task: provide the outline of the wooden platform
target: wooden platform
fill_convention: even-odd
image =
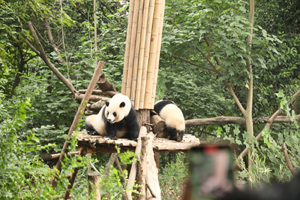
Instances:
[[[116,140],[110,139],[106,137],[100,136],[96,136],[88,135],[85,130],[79,133],[77,138],[79,147],[84,147],[87,149],[87,153],[115,153],[116,151],[115,145],[117,146],[123,151],[129,150],[134,151],[137,144],[137,142],[132,140],[125,139],[121,139],[121,138]],[[154,138],[153,143],[153,151],[187,151],[193,147],[200,145],[200,140],[194,136],[189,134],[185,134],[182,141],[178,142],[173,140],[169,140],[165,138]]]

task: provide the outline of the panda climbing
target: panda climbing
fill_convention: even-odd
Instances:
[[[185,121],[184,116],[182,112],[179,107],[177,107],[175,103],[172,101],[163,99],[155,103],[154,107],[154,111],[163,119],[165,120],[165,126],[164,131],[168,133],[168,135],[169,139],[173,140],[182,141],[185,130]]]
[[[85,121],[85,127],[89,134],[98,134],[102,136],[106,136],[112,139],[116,137],[119,138],[124,137],[128,138],[132,140],[137,140],[139,133],[139,125],[137,119],[137,115],[135,110],[130,100],[127,96],[120,94],[115,94],[109,102],[106,102],[106,105],[101,108],[100,112],[96,115],[92,115],[87,117]]]

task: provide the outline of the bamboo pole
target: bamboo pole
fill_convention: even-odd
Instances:
[[[138,14],[140,1],[139,0],[135,0],[134,7],[132,26],[131,38],[129,54],[129,60],[127,76],[126,91],[125,95],[129,96],[129,98],[131,93],[132,77],[133,70],[134,58],[135,48],[137,32],[138,18]]]
[[[134,0],[130,0],[129,7],[128,24],[127,30],[126,43],[125,51],[124,62],[123,76],[122,83],[122,87],[121,92],[122,94],[126,94],[127,77],[128,71],[129,57],[129,53],[131,42],[131,38],[132,24],[133,16],[134,4]]]
[[[141,90],[142,74],[144,69],[143,63],[145,50],[146,38],[146,33],[148,17],[149,10],[149,6],[150,0],[145,0],[144,4],[143,15],[142,26],[141,35],[140,52],[139,51],[138,66],[137,83],[135,95],[135,101],[134,106],[135,104],[135,109],[138,110],[139,108],[140,99],[141,95]]]
[[[156,91],[157,81],[158,77],[159,65],[160,55],[162,39],[162,34],[164,18],[165,2],[165,0],[162,0],[161,12],[160,17],[159,32],[158,39],[158,43],[156,55],[156,60],[154,74],[154,78],[152,90],[151,108],[155,107],[154,106]]]
[[[155,2],[155,6],[154,13],[152,30],[151,41],[149,59],[149,61],[147,73],[147,80],[145,93],[145,97],[144,108],[148,109],[152,109],[151,104],[152,90],[154,78],[154,71],[156,58],[156,54],[158,42],[158,36],[160,20],[159,21],[160,15],[160,13],[162,4],[162,0],[156,0]]]
[[[155,4],[155,0],[150,0],[148,18],[147,22],[148,20],[146,31],[145,49],[144,52],[143,67],[142,76],[140,98],[139,108],[144,108],[145,91],[146,87],[147,77],[148,63],[149,59],[149,55],[151,40],[151,35],[153,22],[154,8]]]
[[[143,18],[143,14],[144,0],[141,0],[140,3],[139,7],[138,22],[137,30],[136,43],[134,54],[134,62],[133,69],[132,82],[130,98],[134,106],[135,100],[135,96],[137,81],[137,75],[139,59],[140,46],[141,40],[141,33]]]

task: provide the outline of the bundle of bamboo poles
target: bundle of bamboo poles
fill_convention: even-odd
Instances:
[[[122,86],[122,93],[128,96],[131,100],[136,110],[143,109],[152,109],[154,105],[158,72],[162,33],[164,12],[165,0],[130,0],[128,22],[125,55]]]

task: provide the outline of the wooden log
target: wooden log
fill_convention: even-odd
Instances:
[[[100,190],[99,186],[101,175],[100,173],[96,172],[91,172],[87,174],[88,178],[88,184],[89,196],[91,197],[93,193],[93,191],[95,191],[95,195],[93,196],[94,198],[92,199],[97,200],[101,200]]]
[[[151,40],[152,27],[153,23],[154,8],[155,4],[155,0],[150,0],[149,7],[148,17],[147,22],[145,46],[143,64],[143,69],[142,74],[140,98],[139,108],[141,109],[145,108],[144,105],[145,94],[147,78],[147,73],[149,60],[149,56]]]
[[[106,78],[104,74],[102,73],[99,78],[97,82],[97,83],[99,87],[103,92],[110,91],[116,92],[116,91],[112,83],[107,79]]]
[[[95,95],[101,95],[99,96],[103,95],[106,96],[110,96],[110,97],[114,96],[117,92],[113,91],[107,91],[97,90],[93,90],[92,94]],[[78,90],[79,93],[84,94],[85,94],[87,90],[85,89],[81,89],[83,90]]]
[[[137,182],[140,186],[138,189],[139,193],[140,193],[138,197],[139,200],[145,200],[146,198],[146,190],[145,185],[146,187],[146,182],[147,166],[147,148],[150,138],[146,136],[142,136],[144,137],[141,137],[141,153],[139,161],[137,178]]]
[[[152,90],[152,95],[151,106],[149,107],[153,108],[154,106],[156,91],[157,82],[158,76],[159,67],[160,53],[161,49],[162,35],[163,25],[164,19],[165,1],[166,0],[162,0],[162,3],[160,17],[159,29],[158,42],[156,56],[156,60],[154,72],[154,78]]]
[[[87,116],[95,114],[98,114],[99,112],[87,109],[86,111],[85,109],[84,115]]]
[[[92,101],[99,101],[101,100],[106,101],[110,100],[110,98],[102,96],[92,95],[91,95],[89,100]],[[75,94],[75,100],[83,100],[85,95],[83,94]]]
[[[130,0],[129,7],[128,24],[127,30],[126,43],[124,59],[123,77],[122,82],[122,87],[121,92],[122,94],[126,94],[127,79],[128,73],[129,58],[131,42],[132,28],[132,24],[133,16],[134,6],[135,0]]]
[[[132,189],[134,184],[135,178],[136,180],[137,168],[137,162],[133,162],[131,168],[126,188],[126,195],[128,200],[132,200],[131,193],[132,195]],[[139,159],[139,155],[141,151],[141,137],[144,137],[147,133],[147,128],[144,126],[142,126],[140,130],[137,145],[135,151],[135,156],[138,160]]]
[[[146,192],[146,199],[153,199],[160,200],[161,198],[161,192],[159,184],[158,175],[158,171],[157,164],[154,158],[154,154],[152,146],[154,136],[155,135],[151,132],[147,134],[148,139],[149,138],[146,148],[146,157],[147,155],[146,164],[147,167],[146,180],[147,187]]]
[[[127,80],[126,91],[125,96],[126,94],[129,98],[131,94],[132,78],[133,69],[134,61],[134,56],[135,52],[136,42],[137,31],[139,10],[140,0],[135,0],[134,6],[133,17],[132,26],[131,39],[129,56],[129,60],[127,76]]]
[[[148,109],[152,109],[151,105],[152,95],[152,90],[154,79],[154,72],[156,61],[156,55],[158,42],[158,38],[160,19],[160,15],[162,3],[162,0],[156,0],[155,3],[154,13],[152,30],[151,39],[150,51],[149,58],[149,62],[147,72],[147,80],[145,94],[144,108]]]
[[[144,4],[143,13],[142,23],[141,32],[141,38],[139,54],[138,61],[138,65],[137,80],[135,94],[135,101],[134,106],[135,104],[135,109],[138,110],[139,108],[141,90],[142,74],[144,66],[143,65],[144,55],[145,51],[146,37],[147,19],[148,21],[149,6],[150,0],[145,0]]]
[[[187,128],[189,127],[205,125],[217,125],[232,124],[236,124],[245,125],[246,123],[245,119],[243,117],[223,116],[218,116],[218,117],[202,119],[197,119],[185,120],[185,123]],[[292,122],[290,118],[287,116],[277,116],[272,123],[290,123]],[[265,117],[261,118],[254,118],[253,121],[254,124],[260,124],[269,123],[270,121],[270,117]],[[296,115],[295,119],[298,121],[300,121],[300,115]]]
[[[156,137],[163,138],[168,138],[165,135],[164,131],[165,125],[165,121],[158,115],[152,115],[150,119],[150,123],[153,124],[153,128],[152,129],[154,133],[155,135],[156,133]]]
[[[98,111],[105,105],[106,101],[105,100],[101,100],[99,101],[98,101],[89,106],[89,109],[96,111]]]
[[[61,153],[54,154],[46,153],[45,154],[41,154],[40,157],[45,161],[46,161],[58,158],[60,157]],[[77,152],[70,152],[67,154],[71,156],[75,155],[78,155],[79,153],[79,151],[75,151]]]
[[[134,59],[133,74],[131,78],[132,78],[132,82],[130,98],[134,106],[138,109],[139,108],[135,106],[135,96],[136,92],[138,68],[139,66],[139,55],[140,51],[141,35],[142,26],[143,18],[143,14],[144,0],[140,0],[139,9],[138,24],[137,29],[136,46],[135,45]]]

